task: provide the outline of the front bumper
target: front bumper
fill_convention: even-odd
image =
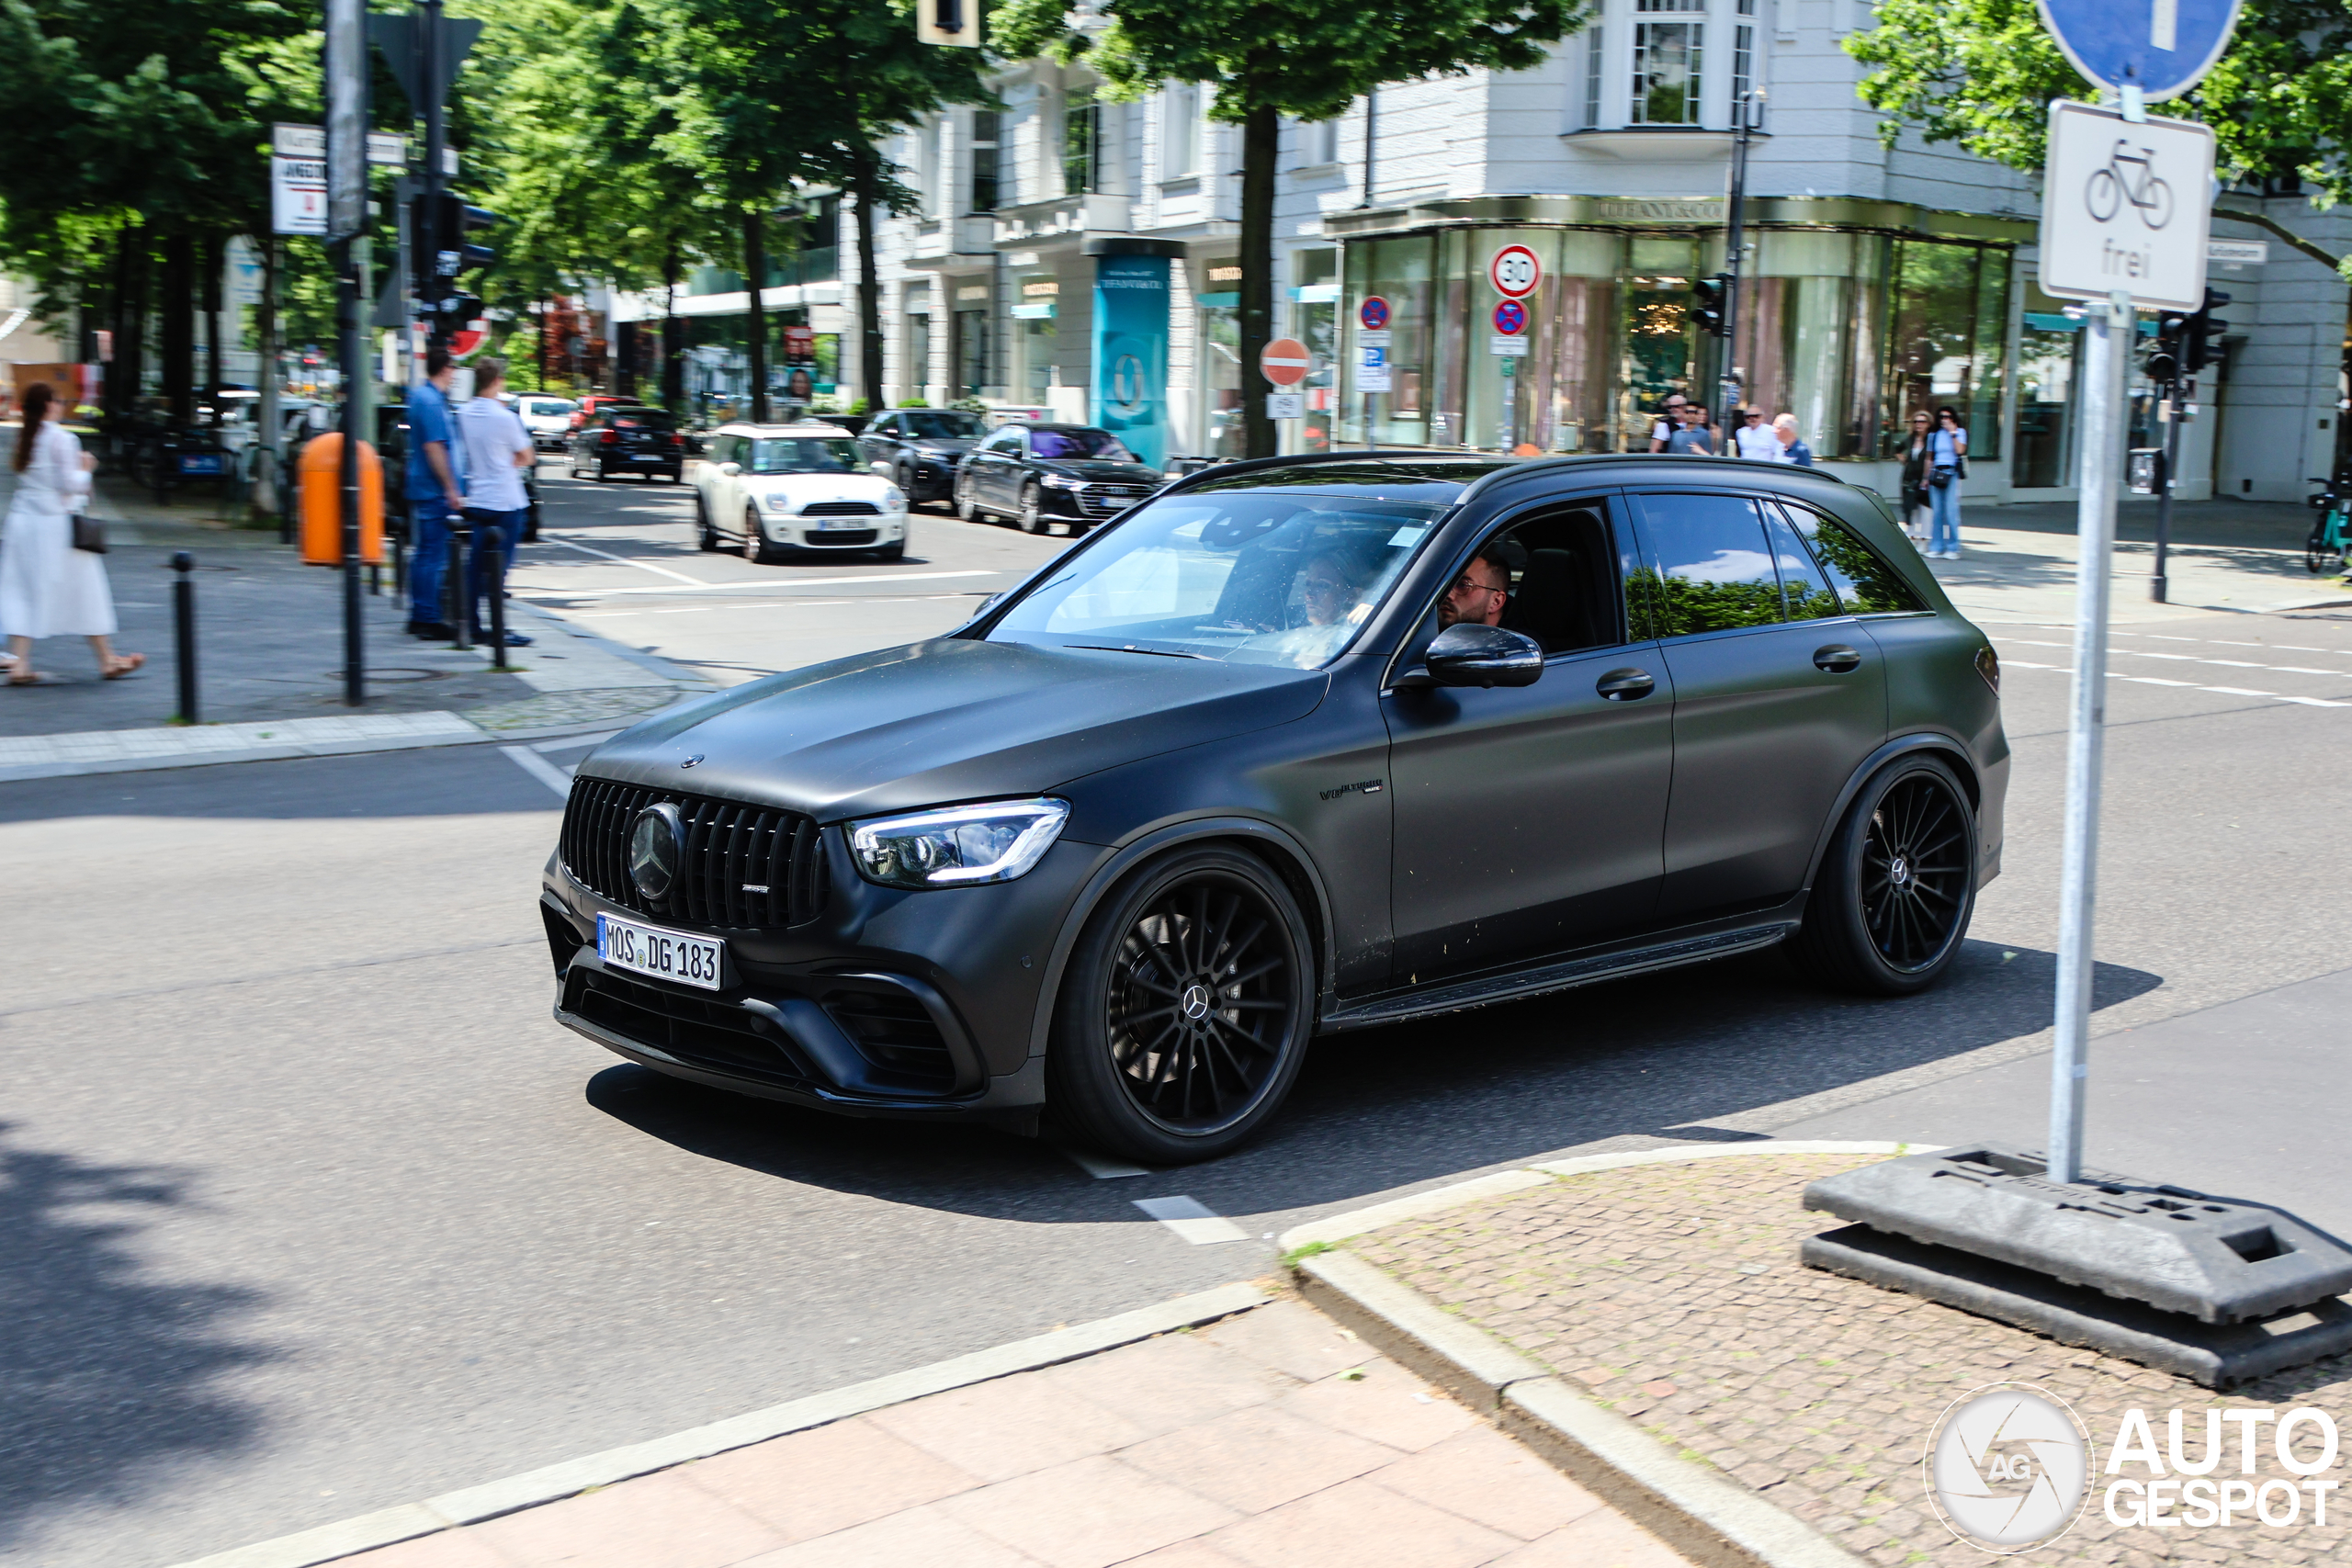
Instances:
[[[901,486],[912,502],[952,500],[956,467],[955,463],[925,458],[910,463],[904,469],[908,481]]]
[[[763,511],[760,515],[761,531],[770,541],[780,546],[818,550],[833,549],[857,550],[882,547],[902,543],[907,538],[907,515],[903,511],[845,518],[838,516],[828,521],[854,521],[861,525],[851,529],[819,530],[798,513],[773,513]]]

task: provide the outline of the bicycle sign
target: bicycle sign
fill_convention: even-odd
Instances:
[[[2040,287],[2058,297],[2104,299],[2120,291],[2140,307],[2195,310],[2203,304],[2214,153],[2213,132],[2202,123],[2153,118],[2130,122],[2115,110],[2063,100],[2052,104],[2041,242]]]

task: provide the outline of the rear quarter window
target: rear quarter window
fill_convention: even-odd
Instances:
[[[1920,613],[1928,608],[1903,577],[1847,525],[1808,508],[1783,502],[1782,508],[1820,564],[1829,582],[1849,612],[1857,615]]]

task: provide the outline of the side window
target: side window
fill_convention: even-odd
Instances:
[[[1618,606],[1613,543],[1602,502],[1588,502],[1548,512],[1514,525],[1501,538],[1502,551],[1511,564],[1511,587],[1499,625],[1534,637],[1548,655],[1613,646],[1623,640]]]
[[[1798,533],[1804,536],[1849,614],[1918,613],[1928,607],[1904,579],[1846,525],[1804,507],[1792,505],[1785,508]]]
[[[987,449],[992,452],[1007,454],[1019,454],[1023,446],[1023,433],[1017,428],[1010,428],[1001,433],[987,445]]]
[[[716,465],[738,460],[736,457],[737,437],[722,434],[713,438],[710,444],[708,455],[709,460]]]
[[[1743,497],[1701,494],[1652,494],[1640,498],[1648,560],[1628,581],[1629,597],[1644,608],[1651,636],[1661,637],[1778,624],[1783,618],[1781,586],[1756,503]]]
[[[1838,594],[1831,591],[1817,564],[1792,525],[1775,508],[1766,507],[1766,528],[1781,583],[1785,610],[1783,618],[1792,622],[1837,617],[1843,613]]]

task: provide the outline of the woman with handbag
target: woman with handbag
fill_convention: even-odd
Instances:
[[[101,529],[85,513],[96,460],[82,452],[78,439],[56,422],[62,410],[49,384],[36,382],[23,395],[23,422],[12,457],[17,481],[0,541],[0,632],[7,636],[13,656],[6,682],[13,687],[53,683],[56,678],[33,670],[32,643],[39,638],[69,634],[88,637],[104,679],[119,679],[144,666],[143,654],[117,655],[108,643],[118,623],[101,557],[106,549]]]
[[[1910,430],[1902,462],[1899,494],[1905,534],[1917,544],[1925,547],[1928,540],[1929,485],[1929,441],[1932,423],[1930,414],[1922,410],[1912,412],[1909,422]]]
[[[1928,438],[1929,469],[1928,479],[1931,519],[1928,558],[1961,559],[1959,524],[1961,484],[1966,474],[1967,434],[1956,409],[1948,405],[1937,409],[1936,423]]]

